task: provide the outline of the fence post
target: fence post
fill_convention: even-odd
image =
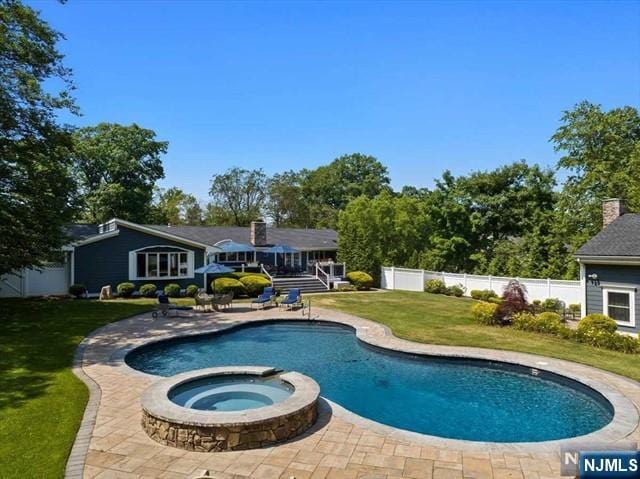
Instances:
[[[551,279],[549,278],[547,278],[547,292],[548,290],[547,298],[551,298],[552,297],[551,292]]]
[[[424,269],[421,269],[421,273],[422,287],[422,291],[424,291],[425,287],[426,277],[426,273]]]
[[[395,290],[395,268],[393,265],[391,268],[391,290]]]
[[[492,276],[490,275],[488,276],[489,284],[489,290],[493,290],[492,283]]]
[[[463,283],[465,292],[466,294],[467,288],[467,274],[466,271],[463,275]]]

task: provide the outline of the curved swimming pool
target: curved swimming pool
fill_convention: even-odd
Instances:
[[[546,372],[533,375],[530,368],[488,361],[414,356],[375,348],[358,340],[353,329],[330,322],[289,321],[253,323],[218,333],[167,340],[137,348],[127,355],[126,361],[132,368],[155,375],[168,376],[195,369],[231,365],[261,365],[302,372],[320,383],[321,395],[355,413],[375,421],[402,429],[446,438],[495,442],[529,442],[553,440],[580,436],[602,428],[613,419],[613,408],[599,393],[576,381]]]

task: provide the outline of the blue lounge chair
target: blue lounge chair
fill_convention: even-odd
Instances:
[[[288,293],[287,297],[282,301],[281,300],[280,305],[285,305],[288,309],[297,306],[302,306],[301,294],[299,288],[291,288]]]
[[[251,306],[252,310],[254,304],[263,306],[262,308],[269,304],[273,304],[275,296],[275,291],[273,287],[266,287],[261,295],[259,295],[256,299],[252,301]]]

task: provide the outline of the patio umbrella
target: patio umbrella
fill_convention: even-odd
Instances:
[[[275,245],[265,250],[268,253],[273,253],[276,261],[276,266],[277,264],[277,254],[290,254],[297,253],[300,251],[299,250],[287,245],[281,245],[283,244],[279,245]]]
[[[204,274],[204,286],[206,290],[206,274],[221,274],[233,272],[235,270],[224,265],[216,263],[210,263],[194,270],[194,273]],[[215,281],[212,289],[215,294]]]

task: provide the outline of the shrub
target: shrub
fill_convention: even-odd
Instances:
[[[611,318],[603,314],[593,313],[595,314],[590,314],[581,319],[578,323],[577,330],[579,335],[586,335],[593,331],[604,331],[614,333],[617,331],[617,323]]]
[[[248,275],[242,277],[239,281],[244,285],[247,295],[251,297],[255,297],[262,293],[265,287],[271,286],[271,282],[267,279],[261,276],[255,275]]]
[[[84,284],[71,284],[68,290],[69,294],[77,298],[78,298],[85,294],[86,290]]]
[[[581,314],[581,305],[579,304],[570,304],[568,307],[569,311],[572,315],[573,316],[577,316]]]
[[[493,303],[485,302],[478,302],[472,306],[471,311],[473,317],[478,323],[488,325],[495,325],[501,323],[496,313],[499,306]]]
[[[444,294],[447,288],[446,288],[445,284],[442,280],[436,279],[431,279],[426,282],[425,287],[425,291],[430,293],[437,294]]]
[[[198,293],[200,288],[196,285],[195,284],[191,284],[187,286],[185,293],[187,297],[195,297]]]
[[[263,273],[253,272],[236,272],[232,273],[229,273],[227,277],[229,277],[240,280],[244,277],[253,276],[257,276],[261,277],[265,279],[269,279],[267,275]]]
[[[558,313],[552,312],[544,312],[536,315],[534,323],[536,327],[536,331],[539,332],[553,334],[557,334],[561,328],[564,328],[563,321],[561,317]]]
[[[373,285],[374,281],[371,275],[365,272],[361,271],[355,271],[347,273],[346,278],[357,290],[369,290]]]
[[[498,297],[496,293],[492,290],[486,289],[484,290],[471,290],[470,294],[472,298],[477,300],[488,301],[492,298],[496,298]]]
[[[546,298],[542,303],[542,308],[546,311],[553,311],[557,312],[563,310],[565,306],[564,302],[557,298]]]
[[[516,329],[526,331],[531,331],[533,328],[533,323],[535,319],[535,315],[530,312],[523,311],[525,312],[515,313],[512,319],[512,326]]]
[[[236,298],[246,294],[246,290],[244,285],[239,280],[232,278],[223,278],[218,278],[212,281],[211,285],[213,292],[226,294],[224,293],[232,292]]]
[[[167,284],[164,288],[164,294],[169,297],[180,297],[181,291],[181,286],[175,283],[169,283],[171,284]]]
[[[132,283],[128,282],[125,282],[118,284],[116,289],[119,296],[127,298],[131,296],[135,290],[135,285]]]
[[[578,331],[577,338],[580,341],[591,345],[597,347],[627,353],[637,353],[640,348],[640,344],[637,339],[628,335],[621,334],[603,329],[590,329],[586,331]]]
[[[526,289],[518,280],[510,280],[504,290],[502,297],[502,301],[499,305],[497,313],[498,318],[503,322],[508,322],[517,313],[531,310],[526,300]]]
[[[157,288],[155,284],[148,283],[143,285],[139,288],[140,295],[144,297],[150,298],[155,297],[157,292]]]
[[[445,294],[449,296],[461,297],[464,295],[465,289],[462,285],[458,284],[459,285],[454,285],[446,288],[446,290]]]

